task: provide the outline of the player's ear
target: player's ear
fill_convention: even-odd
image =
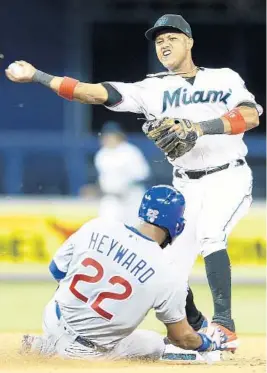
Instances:
[[[194,42],[195,41],[191,38],[187,37],[187,49],[190,50],[192,49]]]

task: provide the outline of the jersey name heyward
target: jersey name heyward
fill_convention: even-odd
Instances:
[[[209,90],[207,91],[203,90],[199,90],[195,91],[192,95],[187,91],[187,88],[182,88],[182,87],[172,92],[168,91],[164,91],[162,113],[166,111],[167,108],[173,106],[178,107],[182,105],[196,104],[201,103],[206,103],[210,102],[211,103],[222,102],[226,104],[229,97],[231,96],[232,91],[230,88],[227,92],[220,90],[221,91],[213,90]]]

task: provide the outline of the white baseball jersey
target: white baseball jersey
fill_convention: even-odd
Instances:
[[[142,81],[134,83],[108,82],[112,85],[119,91],[122,96],[121,102],[113,107],[107,106],[108,109],[115,111],[124,111],[138,113],[142,113],[149,119],[167,117],[173,117],[191,120],[195,122],[209,120],[220,117],[224,114],[243,102],[250,102],[256,104],[254,96],[246,89],[244,82],[238,74],[229,68],[213,69],[205,68],[201,68],[197,73],[194,84],[190,84],[187,80],[179,75],[166,74],[161,76],[157,74]],[[242,139],[244,134],[236,135],[206,135],[199,138],[194,148],[183,156],[171,162],[174,166],[186,169],[204,169],[209,167],[213,167],[225,164],[236,159],[244,157],[247,153],[247,148]],[[260,115],[262,111],[261,105],[256,105]]]
[[[187,292],[187,277],[182,273],[178,274],[175,266],[157,243],[142,235],[136,230],[121,223],[108,221],[98,218],[87,223],[71,236],[56,253],[54,257],[54,268],[52,272],[56,278],[62,278],[54,298],[59,304],[63,316],[70,327],[81,335],[89,338],[92,342],[109,348],[132,333],[136,327],[140,324],[150,309],[154,308],[158,319],[165,323],[171,323],[181,321],[185,316],[185,304]]]
[[[97,153],[95,159],[95,165],[99,175],[99,183],[102,191],[107,194],[116,194],[123,195],[129,191],[127,190],[137,183],[144,180],[149,176],[150,170],[147,162],[141,151],[135,146],[127,142],[123,142],[114,148],[110,148],[102,147]]]

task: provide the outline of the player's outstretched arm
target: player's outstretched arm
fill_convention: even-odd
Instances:
[[[102,104],[106,102],[108,98],[108,93],[105,87],[101,84],[93,84],[80,82],[72,78],[60,77],[54,76],[38,70],[32,65],[25,61],[17,61],[11,65],[5,70],[7,78],[16,83],[27,83],[34,82],[42,84],[51,89],[59,95],[66,99],[79,101],[83,103],[92,104]]]

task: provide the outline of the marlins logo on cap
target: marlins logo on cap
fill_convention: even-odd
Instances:
[[[168,23],[168,17],[166,16],[162,16],[162,17],[158,19],[155,25],[156,26],[162,26]]]

